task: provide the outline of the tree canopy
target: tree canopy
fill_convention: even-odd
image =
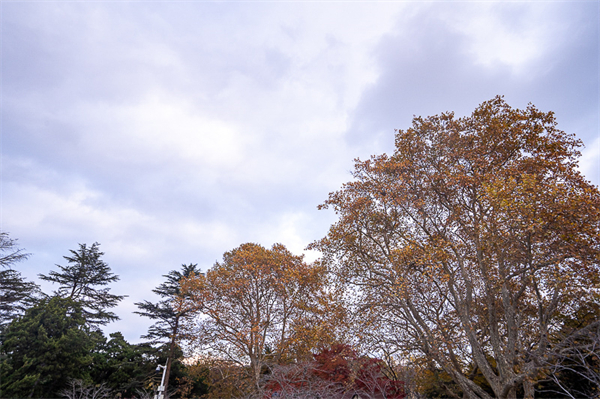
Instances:
[[[66,266],[56,265],[61,271],[50,271],[49,275],[40,274],[39,277],[44,280],[60,284],[55,294],[81,303],[85,320],[92,325],[102,325],[119,319],[117,315],[107,310],[116,306],[126,296],[110,294],[110,288],[98,288],[98,286],[105,286],[112,282],[118,281],[119,277],[111,272],[110,268],[100,257],[105,254],[99,250],[99,243],[94,243],[89,247],[85,244],[79,244],[79,250],[70,250],[72,255],[63,257],[69,262]]]
[[[187,298],[186,306],[197,310],[202,316],[189,332],[199,347],[207,348],[217,355],[237,362],[241,365],[250,364],[252,382],[257,386],[262,368],[270,362],[276,362],[285,357],[294,346],[297,332],[302,330],[302,324],[325,283],[325,271],[322,267],[305,263],[302,256],[294,256],[282,244],[276,244],[269,250],[257,244],[248,243],[223,254],[223,262],[217,262],[206,274],[187,279],[183,285]]]
[[[80,304],[68,298],[53,297],[41,300],[40,303],[27,310],[24,316],[18,318],[5,329],[2,347],[2,359],[0,375],[0,396],[5,397],[57,397],[60,390],[66,386],[69,378],[87,379],[92,358],[90,354],[94,345],[94,341],[88,331]]]
[[[125,297],[110,293],[109,284],[119,279],[102,259],[98,243],[70,251],[66,264],[39,278],[59,285],[53,296],[36,295],[37,285],[26,282],[12,266],[28,256],[6,233],[0,233],[0,397],[45,397],[62,394],[70,397],[151,395],[161,383],[162,373],[155,373],[156,365],[164,365],[169,397],[233,398],[299,397],[348,398],[354,395],[372,398],[412,397],[489,399],[598,397],[600,386],[600,191],[582,176],[578,168],[580,140],[558,129],[554,114],[534,108],[512,109],[501,96],[480,104],[470,116],[455,119],[454,113],[414,118],[410,128],[396,132],[394,153],[356,161],[352,180],[333,193],[320,208],[332,208],[339,217],[325,237],[309,245],[323,256],[310,264],[278,243],[269,248],[250,242],[228,251],[204,275],[195,263],[166,273],[163,282],[153,290],[160,300],[137,302],[138,313],[155,321],[140,344],[129,344],[118,331],[107,339],[99,327],[118,318],[111,310]],[[180,361],[186,349],[189,361]]]
[[[558,129],[553,113],[539,111],[532,104],[523,110],[513,109],[500,96],[481,104],[469,117],[455,118],[452,112],[426,118],[415,117],[411,129],[396,131],[395,153],[356,161],[353,180],[329,196],[323,207],[332,207],[339,216],[326,237],[311,246],[323,252],[325,261],[340,279],[359,288],[355,305],[370,321],[377,339],[388,342],[406,353],[422,355],[449,374],[468,398],[492,398],[469,377],[469,365],[475,365],[499,399],[514,397],[520,388],[529,399],[533,397],[534,382],[540,379],[548,356],[565,340],[554,340],[563,316],[575,313],[582,302],[596,301],[599,287],[600,233],[600,191],[585,180],[577,169],[580,141]],[[585,328],[597,326],[598,319]]]

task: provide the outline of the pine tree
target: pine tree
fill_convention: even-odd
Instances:
[[[39,288],[35,283],[26,281],[17,270],[10,269],[0,270],[0,327],[11,321],[24,312],[28,308],[34,304],[36,300],[35,295],[39,292]]]
[[[26,253],[22,249],[17,248],[17,244],[15,239],[11,239],[6,232],[0,232],[0,250],[3,254],[0,257],[0,266],[7,268],[9,268],[15,263],[26,259],[30,255]]]
[[[39,274],[40,279],[60,284],[59,289],[54,293],[58,296],[71,299],[81,304],[84,317],[89,325],[103,325],[120,318],[108,309],[115,307],[126,296],[110,294],[110,288],[97,288],[119,280],[118,276],[112,273],[110,268],[100,257],[105,254],[99,251],[99,243],[95,243],[88,247],[84,244],[79,244],[79,250],[70,250],[72,256],[63,257],[69,262],[67,266],[56,265],[61,271],[52,271],[47,275]]]
[[[167,280],[152,291],[164,299],[156,303],[146,301],[134,304],[142,310],[135,313],[145,316],[157,321],[150,327],[147,335],[142,336],[142,338],[149,339],[156,343],[168,341],[169,347],[165,380],[165,392],[168,384],[172,361],[176,350],[178,335],[182,319],[189,315],[190,311],[177,309],[176,303],[181,294],[180,287],[181,280],[201,273],[196,264],[182,265],[182,271],[173,270],[164,276]]]
[[[18,315],[23,313],[25,309],[33,305],[36,295],[39,291],[39,287],[34,282],[28,282],[22,277],[20,273],[12,268],[14,263],[25,260],[29,255],[24,250],[17,247],[16,240],[9,237],[8,233],[2,232],[0,235],[0,264],[3,268],[0,271],[0,327],[11,321]]]
[[[27,310],[24,315],[14,320],[5,330],[3,343],[1,347],[2,357],[0,364],[0,397],[7,398],[34,397],[57,397],[60,390],[65,388],[70,378],[88,379],[88,367],[91,362],[90,352],[94,346],[94,341],[85,322],[80,304],[67,298],[52,297],[41,300],[38,304]]]

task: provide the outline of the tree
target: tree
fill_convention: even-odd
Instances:
[[[2,232],[0,235],[0,264],[2,268],[0,271],[0,327],[11,321],[18,315],[23,313],[25,309],[33,305],[35,297],[40,288],[33,282],[28,282],[22,277],[20,273],[12,268],[14,263],[25,260],[29,255],[22,249],[17,248],[16,240],[10,239],[7,233]]]
[[[297,323],[302,323],[324,287],[326,280],[325,270],[322,266],[306,264],[301,256],[294,256],[282,244],[276,244],[269,250],[257,244],[247,243],[224,254],[222,263],[217,262],[206,274],[193,277],[183,282],[183,291],[187,296],[185,306],[201,313],[201,317],[195,325],[188,324],[188,336],[194,344],[207,349],[219,357],[236,362],[241,366],[249,365],[251,379],[255,388],[259,389],[260,373],[267,364],[280,362],[287,357],[293,347],[297,331],[303,331]]]
[[[561,344],[553,347],[553,356],[549,356],[547,363],[548,367],[546,380],[539,383],[537,387],[541,397],[555,398],[557,396],[569,398],[600,398],[600,324],[594,322],[600,319],[600,303],[582,303],[578,311],[564,320],[559,331],[553,334],[551,339]],[[593,328],[587,328],[590,323]]]
[[[17,270],[10,269],[0,270],[0,326],[4,326],[34,304],[36,300],[36,295],[39,291],[39,287],[35,283],[26,281]]]
[[[94,341],[85,322],[81,305],[68,298],[53,297],[41,300],[39,304],[27,310],[24,316],[17,318],[6,328],[1,349],[2,357],[0,376],[0,396],[8,398],[35,397],[57,397],[60,390],[66,388],[69,379],[88,379],[88,367],[91,362],[90,352],[94,346]]]
[[[47,275],[40,274],[39,278],[61,285],[55,293],[56,295],[76,301],[81,304],[86,321],[91,325],[103,325],[119,319],[114,313],[107,310],[116,306],[126,296],[110,294],[110,288],[96,288],[119,280],[118,276],[113,274],[110,268],[100,257],[105,254],[99,251],[99,243],[94,243],[89,247],[85,244],[79,244],[78,251],[70,250],[72,256],[64,256],[69,265],[65,266],[56,265],[61,271],[52,271]]]
[[[190,309],[177,308],[177,302],[181,295],[181,279],[193,277],[202,273],[196,264],[182,265],[182,272],[174,270],[163,276],[168,280],[160,285],[152,291],[164,299],[156,303],[146,301],[134,304],[142,310],[135,313],[145,316],[158,321],[149,328],[149,333],[142,338],[152,339],[158,342],[166,339],[169,343],[169,348],[165,376],[165,391],[167,390],[171,368],[179,335],[180,326],[184,318],[189,317],[192,313]]]
[[[356,160],[353,180],[329,196],[322,208],[332,207],[340,217],[326,237],[310,246],[323,252],[324,260],[343,282],[354,284],[358,290],[355,306],[373,326],[383,326],[378,339],[394,343],[408,355],[425,356],[433,369],[439,368],[448,373],[468,398],[492,398],[483,388],[469,378],[470,366],[474,366],[483,376],[497,398],[514,398],[518,389],[522,389],[526,398],[533,398],[535,381],[539,380],[554,349],[568,342],[551,340],[552,334],[560,329],[564,315],[574,314],[581,303],[597,301],[599,285],[600,235],[600,192],[578,172],[577,163],[581,142],[559,130],[552,112],[543,113],[530,104],[525,110],[513,109],[499,96],[480,105],[471,116],[456,119],[451,112],[426,118],[416,117],[408,131],[397,131],[394,155],[373,156],[367,161]],[[585,327],[592,330],[600,321],[596,320]]]
[[[265,392],[272,397],[276,391],[280,397],[309,398],[350,398],[357,394],[360,398],[379,399],[401,399],[405,397],[403,382],[391,378],[383,360],[360,355],[348,345],[336,344],[330,348],[326,348],[314,355],[314,359],[309,362],[300,362],[292,364],[275,366],[266,378]]]
[[[91,353],[90,376],[91,380],[95,385],[102,384],[113,392],[113,397],[120,395],[122,397],[133,397],[139,389],[143,389],[147,380],[154,377],[157,362],[161,361],[159,350],[145,343],[135,345],[128,343],[120,332],[110,333],[108,339],[102,336],[95,339],[95,346]]]
[[[69,380],[69,387],[64,389],[60,392],[61,396],[70,399],[107,399],[113,397],[111,390],[103,383],[98,385],[91,384],[79,379],[78,380]]]
[[[0,251],[2,254],[0,257],[0,265],[5,268],[11,268],[13,264],[24,260],[28,258],[29,254],[25,253],[23,249],[17,248],[17,244],[16,240],[9,237],[8,233],[4,232],[0,232]]]

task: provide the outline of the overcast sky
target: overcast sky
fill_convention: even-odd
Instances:
[[[555,111],[560,129],[577,135],[585,143],[580,170],[596,185],[600,184],[599,1],[561,2],[237,2],[1,1],[1,229],[33,255],[15,268],[36,282],[38,273],[46,274],[80,243],[100,242],[106,263],[122,278],[111,291],[129,296],[116,311],[123,320],[108,325],[106,332],[122,331],[127,339],[136,343],[151,323],[133,314],[135,302],[158,299],[150,291],[164,280],[161,276],[185,263],[197,263],[205,271],[226,252],[247,241],[269,246],[278,241],[299,255],[311,241],[323,237],[336,215],[315,208],[350,178],[354,158],[393,151],[394,129],[408,129],[413,115],[427,116],[454,110],[458,116],[469,115],[477,105],[501,93],[512,107],[524,108],[530,101],[543,111]],[[46,293],[58,287],[44,283]]]

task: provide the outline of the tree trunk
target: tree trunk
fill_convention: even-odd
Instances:
[[[535,390],[534,386],[532,382],[526,379],[523,383],[524,393],[524,399],[534,399],[535,394]]]
[[[167,391],[172,362],[174,353],[176,337],[177,336],[179,320],[179,315],[175,320],[175,324],[172,335],[169,349],[165,374],[164,389],[165,399],[166,399],[167,395]]]

